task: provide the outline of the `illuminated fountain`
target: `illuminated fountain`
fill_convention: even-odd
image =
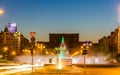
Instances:
[[[59,59],[63,59],[69,55],[67,54],[69,54],[64,41],[64,37],[62,37],[62,42],[61,40],[60,48],[57,49],[59,50],[58,57]]]
[[[72,60],[70,56],[69,57],[69,53],[66,47],[64,37],[62,37],[60,47],[58,48],[56,48],[57,58],[57,63],[56,61],[57,67],[58,69],[62,69],[62,67],[68,65],[72,65]],[[66,64],[66,62],[67,62],[67,63]]]
[[[57,59],[53,61],[56,61],[55,65],[56,63],[56,67],[50,66],[49,66],[44,70],[45,74],[46,72],[50,73],[59,74],[60,73],[61,74],[68,73],[66,74],[70,73],[68,74],[74,74],[79,75],[77,74],[82,74],[82,72],[81,68],[80,68],[73,66],[72,65],[72,60],[71,56],[70,56],[66,46],[65,44],[65,40],[64,37],[62,37],[60,45],[60,47],[55,48],[56,52],[56,55],[55,59]]]

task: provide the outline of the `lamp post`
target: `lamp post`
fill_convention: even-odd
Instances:
[[[39,44],[36,44],[36,45],[38,49],[38,54],[42,55],[42,52],[44,48],[45,50],[45,45],[41,44],[37,43]]]
[[[8,47],[6,46],[3,48],[4,52],[7,52],[8,51]]]
[[[4,46],[3,51],[5,54],[5,59],[7,62],[7,58],[8,54],[7,56],[8,47],[6,46]]]
[[[36,32],[30,32],[31,40],[31,49],[29,50],[31,50],[32,62],[32,75],[33,75],[33,63],[34,65],[33,60],[33,50],[35,46],[35,36]]]
[[[45,46],[42,44],[40,44],[40,52],[41,56],[43,53],[43,49],[45,49]]]
[[[90,47],[91,45],[92,47],[92,43],[88,41],[85,41],[83,44],[83,46],[81,46],[82,50],[82,54],[84,57],[84,75],[85,75],[85,71],[86,63],[86,55],[88,54],[88,50]]]
[[[29,49],[23,49],[22,52],[24,54],[30,55],[30,53],[31,53]]]
[[[37,53],[39,56],[40,52],[40,44],[38,43],[36,44],[35,44],[38,49],[37,48]]]
[[[15,56],[16,54],[15,50],[14,52],[13,50],[11,53],[12,56]]]
[[[44,50],[46,51],[45,54],[48,54],[49,53],[47,49]]]

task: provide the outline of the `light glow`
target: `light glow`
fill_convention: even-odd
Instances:
[[[3,15],[4,14],[4,10],[0,8],[0,15]]]
[[[6,69],[8,71],[3,72],[5,71],[1,72],[0,71],[0,75],[13,74],[19,72],[27,71],[31,71],[32,67],[36,67],[34,68],[44,66],[44,64],[38,65],[40,64],[34,64],[33,66],[28,64],[26,64],[24,65],[12,66],[8,66],[0,67],[0,70]]]
[[[9,32],[14,33],[18,30],[17,29],[16,23],[8,23],[8,28]]]
[[[60,60],[58,62],[57,69],[62,69],[62,64]]]
[[[58,66],[58,69],[62,69],[62,65],[60,63]]]

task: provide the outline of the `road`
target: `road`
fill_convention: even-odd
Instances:
[[[31,67],[27,65],[28,66],[23,65],[25,66],[22,65],[20,65],[16,67],[14,66],[10,66],[13,68],[7,67],[9,66],[0,67],[1,68],[0,73],[0,75],[84,75],[84,68],[82,67],[78,67],[74,66],[70,67],[66,67],[66,68],[61,70],[57,70],[53,68],[55,66],[50,66],[38,68],[39,67],[35,68],[34,66],[34,74],[32,74],[32,68]],[[120,75],[120,67],[86,67],[85,70],[85,75]],[[6,70],[5,67],[7,68]]]
[[[120,67],[88,67],[90,68],[86,68],[86,72],[90,74],[87,75],[120,75]]]

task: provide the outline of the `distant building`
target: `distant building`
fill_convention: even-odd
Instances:
[[[7,50],[6,52],[8,56],[8,59],[12,59],[9,57],[13,55],[17,55],[21,54],[23,48],[24,50],[25,47],[29,47],[29,40],[24,37],[20,32],[12,32],[12,34],[9,30],[8,26],[6,26],[3,32],[2,30],[0,33],[0,52],[3,52],[3,54],[6,46]]]
[[[116,28],[114,32],[111,32],[110,39],[110,51],[115,53],[113,55],[113,56],[117,56],[115,55],[120,54],[120,26],[117,28]]]
[[[53,48],[58,47],[60,47],[62,37],[66,38],[65,39],[65,44],[70,54],[76,50],[80,49],[79,48],[79,34],[77,33],[50,33],[49,36],[49,48],[52,48],[53,51]]]
[[[49,36],[49,41],[47,42],[41,41],[37,41],[37,45],[38,43],[40,48],[42,48],[44,46],[46,47],[44,49],[40,49],[42,50],[42,54],[46,54],[45,53],[47,50],[49,54],[54,55],[56,54],[55,49],[55,48],[59,48],[61,44],[62,40],[62,37],[64,37],[64,40],[66,48],[67,49],[69,54],[73,56],[75,54],[76,55],[81,54],[81,50],[80,52],[81,48],[80,48],[85,42],[86,41],[80,42],[79,39],[79,33],[50,33]],[[92,41],[88,41],[86,42],[91,42],[92,46],[92,47],[89,48],[89,53],[91,53],[91,51],[94,52],[94,49],[97,53],[98,45],[99,44],[93,44]]]
[[[44,55],[48,54],[48,51],[50,54],[49,46],[49,42],[39,41],[37,41],[36,45],[37,49],[41,50],[37,52],[41,52],[38,54]]]
[[[119,53],[120,55],[120,26],[117,28],[116,28],[114,32],[110,32],[112,33],[107,37],[104,37],[99,40],[99,44],[100,44],[103,51],[103,52],[107,52],[106,51],[110,53],[111,53],[111,57],[113,58],[117,56]]]
[[[99,45],[100,45],[98,50],[99,52],[100,53],[106,55],[110,53],[109,49],[110,50],[109,46],[110,48],[110,36],[105,37],[107,36],[105,36],[99,40]]]

